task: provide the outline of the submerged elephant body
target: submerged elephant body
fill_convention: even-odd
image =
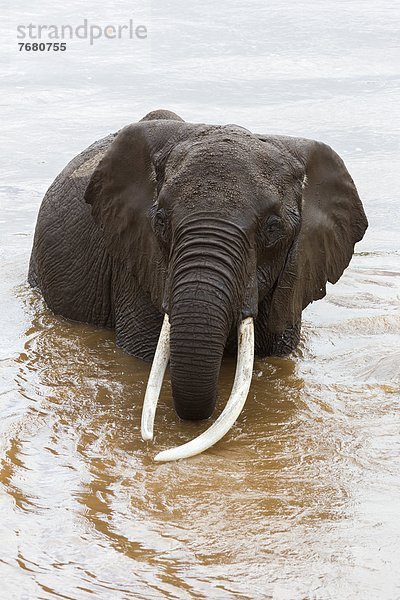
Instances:
[[[356,188],[341,159],[326,145],[309,140],[279,136],[256,135],[240,127],[188,124],[169,111],[155,111],[139,122],[101,140],[73,159],[50,187],[40,208],[29,271],[29,282],[40,289],[49,307],[56,313],[75,320],[115,328],[117,344],[130,354],[149,361],[153,358],[165,313],[169,316],[171,381],[175,407],[181,418],[198,419],[209,417],[215,406],[219,371],[224,349],[236,351],[236,331],[242,319],[253,318],[256,355],[287,354],[295,348],[299,339],[302,310],[312,301],[324,297],[327,280],[335,284],[350,261],[355,243],[361,239],[368,224]]]

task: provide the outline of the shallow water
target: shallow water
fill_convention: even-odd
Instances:
[[[2,57],[3,87],[3,134],[0,230],[0,300],[4,319],[0,333],[0,568],[3,598],[84,599],[169,598],[380,599],[400,599],[399,551],[400,541],[400,419],[399,208],[398,195],[399,149],[399,10],[393,2],[329,1],[297,3],[239,1],[194,4],[173,0],[128,10],[121,1],[101,10],[93,0],[85,4],[85,15],[74,0],[62,9],[44,1],[35,13],[25,1],[9,10],[6,54]],[[36,214],[44,191],[67,161],[91,142],[158,107],[173,109],[187,120],[221,123],[234,122],[256,131],[308,136],[328,142],[342,155],[358,187],[371,225],[340,283],[329,287],[327,297],[305,310],[302,342],[294,356],[256,361],[251,391],[245,410],[230,433],[206,454],[179,463],[157,464],[151,460],[157,451],[187,441],[205,425],[179,422],[172,409],[168,376],[163,387],[153,444],[141,442],[139,430],[141,407],[149,366],[115,348],[113,333],[55,318],[25,282]],[[64,55],[35,56],[16,52],[15,24],[33,22],[125,22],[132,13],[148,24],[152,40],[134,48],[122,40],[96,43],[72,42]],[[229,392],[235,364],[227,358],[221,370],[219,410]]]

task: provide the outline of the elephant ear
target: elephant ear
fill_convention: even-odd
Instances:
[[[293,164],[297,163],[298,171],[303,177],[301,208],[301,226],[299,234],[290,251],[284,268],[273,292],[269,320],[269,329],[276,333],[281,333],[288,327],[295,325],[300,319],[302,310],[310,303],[325,296],[327,282],[336,283],[351,260],[355,243],[361,240],[368,225],[364,211],[354,183],[341,158],[328,146],[322,143],[310,140],[278,136],[270,138],[259,136],[263,140],[279,148]]]
[[[93,173],[84,196],[87,203],[91,205],[93,218],[102,231],[106,245],[111,255],[116,259],[124,262],[128,269],[133,270],[137,276],[144,281],[146,268],[153,268],[163,260],[159,248],[155,242],[148,216],[148,212],[157,198],[157,191],[162,184],[165,163],[169,153],[185,127],[186,123],[176,120],[161,120],[150,117],[136,124],[128,125],[120,131]]]

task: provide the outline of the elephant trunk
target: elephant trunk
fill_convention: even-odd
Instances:
[[[227,226],[210,219],[205,223],[185,227],[184,233],[178,236],[171,263],[171,277],[169,303],[170,329],[170,367],[172,390],[176,412],[183,419],[198,420],[210,417],[215,407],[220,367],[226,343],[231,327],[240,321],[240,313],[244,287],[243,270],[246,255],[244,241],[237,228]]]
[[[206,419],[213,413],[216,401],[219,372],[226,341],[230,328],[230,321],[222,308],[197,299],[195,294],[188,293],[186,298],[180,300],[178,309],[172,311],[171,320],[170,351],[170,368],[173,398],[176,411],[181,418],[193,420]],[[210,295],[215,291],[204,286],[204,293]]]

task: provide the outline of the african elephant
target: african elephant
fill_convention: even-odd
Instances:
[[[55,313],[74,320],[115,328],[117,344],[130,354],[150,362],[155,356],[145,399],[146,411],[142,423],[142,437],[151,438],[156,404],[168,359],[175,410],[182,419],[206,419],[212,414],[216,400],[219,370],[224,351],[237,352],[238,364],[232,397],[220,418],[198,443],[192,440],[182,452],[167,451],[157,456],[160,461],[198,453],[224,435],[244,404],[250,384],[254,352],[260,356],[289,354],[299,342],[302,310],[313,301],[325,297],[327,281],[336,283],[351,259],[355,243],[362,239],[368,223],[355,186],[342,160],[328,145],[308,139],[256,134],[236,125],[219,126],[187,123],[170,111],[158,110],[91,145],[67,165],[48,190],[40,208],[29,269],[29,283],[40,289],[47,304]]]

